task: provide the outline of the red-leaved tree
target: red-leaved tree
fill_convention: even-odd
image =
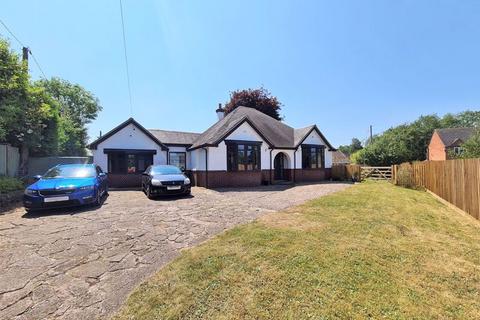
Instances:
[[[232,112],[236,107],[242,106],[246,107],[253,108],[270,116],[278,120],[283,120],[279,113],[282,105],[276,97],[271,95],[269,91],[262,87],[256,89],[251,89],[239,90],[231,92],[230,96],[230,100],[225,105],[225,114]]]

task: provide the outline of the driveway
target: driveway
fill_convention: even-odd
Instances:
[[[149,200],[139,191],[112,191],[101,208],[59,210],[41,215],[27,215],[23,209],[17,209],[0,216],[0,319],[94,319],[108,317],[121,305],[132,289],[153,273],[179,255],[181,249],[193,246],[233,226],[251,221],[265,213],[283,209],[346,188],[349,184],[333,183],[308,185],[298,185],[293,187],[273,186],[245,189],[210,190],[201,188],[193,188],[192,197],[157,200]]]

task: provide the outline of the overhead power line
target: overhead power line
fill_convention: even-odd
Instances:
[[[45,79],[47,78],[45,74],[38,61],[31,50],[31,49],[24,45],[22,41],[20,41],[18,37],[12,32],[4,22],[0,19],[0,22],[7,31],[20,45],[20,46],[25,47],[27,48],[29,53],[32,57],[34,62],[42,74]]]
[[[0,22],[11,36],[23,47],[25,47],[25,46],[15,35],[1,19],[0,18]]]
[[[130,115],[132,116],[133,112],[132,95],[131,90],[130,79],[129,70],[128,59],[126,42],[125,29],[122,0],[119,0],[122,28],[123,39],[124,53],[126,70],[127,82],[129,96],[130,108]]]

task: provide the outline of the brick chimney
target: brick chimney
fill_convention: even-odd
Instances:
[[[216,111],[217,116],[219,121],[223,119],[225,115],[224,112],[225,111],[222,107],[222,105],[220,102],[218,105],[218,109]]]

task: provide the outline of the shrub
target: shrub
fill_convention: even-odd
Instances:
[[[19,180],[19,179],[7,177],[0,177],[0,193],[4,193],[12,191],[21,190],[24,188],[23,182]]]
[[[413,188],[415,185],[413,179],[413,172],[412,165],[409,163],[403,163],[398,166],[397,175],[397,185],[408,188]]]

